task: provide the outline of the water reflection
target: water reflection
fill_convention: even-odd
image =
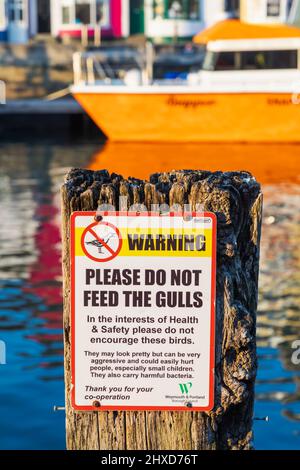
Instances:
[[[107,142],[103,148],[97,150],[94,154],[89,167],[91,169],[107,168],[112,172],[121,173],[124,177],[133,176],[148,180],[150,173],[178,169],[201,169],[214,171],[221,170],[225,171],[242,170],[247,170],[254,174],[259,181],[263,184],[293,183],[300,184],[299,164],[300,158],[300,145],[284,144],[268,144],[264,145],[258,144],[199,144],[191,143],[185,144],[181,143],[171,144],[141,143],[121,143]]]
[[[54,415],[51,410],[53,404],[62,404],[64,399],[63,372],[61,276],[60,261],[60,226],[58,189],[68,168],[72,166],[107,169],[127,176],[148,177],[151,172],[181,168],[194,168],[230,170],[243,169],[251,171],[263,183],[264,197],[264,215],[261,257],[260,296],[258,319],[258,336],[259,370],[257,385],[256,416],[270,415],[270,423],[256,422],[256,448],[300,448],[300,366],[292,363],[292,341],[299,339],[300,261],[300,174],[299,169],[300,145],[206,145],[106,144],[102,150],[97,144],[82,143],[61,145],[43,144],[0,144],[0,339],[7,341],[8,365],[1,368],[0,409],[1,417],[0,448],[64,448],[64,416]]]
[[[170,144],[160,145],[151,143],[145,144],[120,144],[108,142],[103,149],[95,153],[90,165],[91,169],[106,167],[112,171],[119,172],[126,176],[148,177],[155,167],[157,171],[164,171],[176,168],[186,168],[230,171],[239,169],[250,170],[263,185],[264,197],[264,213],[262,242],[258,323],[258,349],[261,367],[259,371],[256,400],[258,404],[277,402],[280,406],[271,418],[276,427],[278,414],[292,421],[299,421],[299,406],[300,400],[299,375],[300,366],[292,363],[291,358],[293,352],[292,345],[293,341],[300,338],[299,328],[300,324],[300,211],[300,145],[286,144],[270,144],[266,145],[256,144],[200,144]],[[266,442],[267,437],[264,430],[258,429],[259,438],[265,442],[260,448],[273,445]],[[286,442],[290,430],[285,428],[285,424],[280,423],[286,433]],[[268,368],[275,368],[271,374],[265,374]],[[300,440],[293,444],[300,449]],[[284,444],[278,441],[279,448]],[[268,430],[273,426],[269,423]]]
[[[274,424],[282,427],[282,434],[287,432],[286,439],[295,444],[290,448],[300,448],[299,424],[300,420],[300,365],[293,364],[292,357],[294,350],[292,346],[294,341],[300,339],[300,276],[299,272],[300,262],[300,186],[295,184],[283,184],[279,186],[271,185],[264,187],[265,202],[263,232],[261,254],[260,292],[258,322],[258,343],[260,354],[260,364],[264,364],[264,369],[260,368],[256,398],[258,404],[274,403]],[[263,352],[266,348],[273,348],[275,354],[269,360]],[[272,369],[277,360],[280,364],[273,373],[266,372],[266,368]],[[272,435],[274,427],[270,425]],[[295,175],[300,173],[295,168]]]
[[[91,155],[95,150],[95,146],[82,144],[74,146],[46,145],[1,144],[0,149],[0,208],[1,212],[0,241],[0,338],[7,343],[7,365],[1,368],[0,408],[1,420],[0,448],[64,448],[64,416],[56,416],[52,411],[53,405],[64,403],[63,372],[62,314],[60,245],[60,225],[58,189],[68,168],[72,166],[86,166]]]

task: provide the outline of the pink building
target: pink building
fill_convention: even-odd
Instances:
[[[76,37],[80,37],[83,26],[87,25],[89,37],[93,37],[96,25],[101,25],[101,35],[106,38],[119,38],[128,36],[129,32],[129,0],[51,0],[51,33],[56,37],[62,37],[67,36]]]

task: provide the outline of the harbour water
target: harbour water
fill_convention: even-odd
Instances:
[[[257,147],[245,146],[192,146],[180,147],[164,146],[160,149],[152,146],[118,145],[109,144],[103,147],[99,142],[43,142],[0,143],[0,340],[5,341],[7,349],[7,365],[0,365],[0,449],[65,449],[64,411],[53,413],[53,405],[64,405],[61,278],[60,257],[60,212],[59,187],[68,168],[77,166],[93,168],[103,168],[138,177],[163,169],[198,166],[207,169],[250,169],[262,184],[264,193],[264,214],[261,259],[259,312],[258,317],[258,341],[259,371],[257,379],[255,417],[269,416],[269,421],[255,421],[255,448],[260,449],[300,449],[300,365],[292,364],[293,342],[300,339],[300,173],[299,168],[300,146]],[[143,164],[137,168],[138,155],[143,155]]]

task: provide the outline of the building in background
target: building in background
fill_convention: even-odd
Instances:
[[[46,33],[50,33],[51,29],[50,10],[50,8],[51,0],[36,0],[37,4],[36,8],[37,20],[36,19],[37,25],[37,32],[42,34]]]
[[[0,0],[0,41],[7,41],[11,43],[24,43],[37,34],[46,33],[58,38],[69,37],[80,38],[84,25],[90,37],[94,36],[95,29],[101,27],[101,35],[105,38],[124,38],[130,35],[143,35],[157,42],[164,41],[189,39],[203,29],[223,19],[231,17],[240,17],[242,21],[263,24],[288,22],[292,17],[292,22],[300,21],[300,0],[295,0]]]
[[[37,33],[37,0],[0,0],[0,40],[18,44],[27,42],[29,38]]]
[[[203,27],[204,18],[203,17],[203,13],[202,2],[198,0],[192,0],[188,2],[181,0],[170,1],[160,0],[145,0],[145,35],[149,38],[159,40],[169,38],[190,38]]]
[[[129,34],[129,0],[51,0],[51,5],[50,9],[51,15],[51,32],[54,37],[62,37],[66,36],[73,37],[81,37],[83,25],[86,25],[88,29],[88,35],[92,37],[97,27],[101,26],[101,35],[104,37],[116,38],[127,37]]]
[[[204,17],[205,27],[211,26],[213,24],[224,19],[228,18],[239,17],[240,11],[240,0],[203,0],[204,13]]]
[[[117,38],[126,37],[130,35],[144,35],[151,39],[156,40],[192,38],[198,31],[215,22],[238,13],[239,0],[51,0],[51,32],[56,37],[70,36],[79,37],[84,23],[89,25],[89,35],[93,37],[95,25],[101,24],[101,28],[103,37]]]
[[[176,38],[181,39],[190,39],[198,32],[204,28],[216,22],[229,17],[235,16],[239,14],[239,0],[145,0],[144,17],[144,30],[142,27],[136,32],[145,33],[146,36],[155,40],[160,40]],[[138,24],[143,25],[142,16]],[[131,25],[131,33],[135,32]],[[133,3],[140,3],[136,1]]]
[[[240,19],[245,22],[259,24],[280,24],[287,23],[291,11],[296,0],[240,0]]]
[[[7,40],[7,18],[5,8],[5,0],[0,0],[0,41],[3,41]]]
[[[293,0],[292,2],[292,6],[291,6],[289,15],[288,22],[289,23],[298,27],[300,27],[300,0]]]
[[[0,0],[0,41],[6,41],[12,43],[26,43],[28,39],[40,33],[50,33],[55,37],[61,37],[65,36],[76,37],[80,37],[83,25],[88,25],[88,32],[91,37],[94,33],[95,27],[100,25],[103,37],[108,37],[115,38],[126,37],[130,34],[129,27],[129,0]]]

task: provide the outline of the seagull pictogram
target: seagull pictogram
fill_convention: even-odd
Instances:
[[[88,245],[92,245],[97,247],[99,253],[103,254],[102,249],[104,246],[99,240],[95,239],[96,240],[93,240],[85,243]],[[116,236],[116,234],[114,233],[109,233],[106,239],[103,238],[104,243],[107,244],[110,239]]]

